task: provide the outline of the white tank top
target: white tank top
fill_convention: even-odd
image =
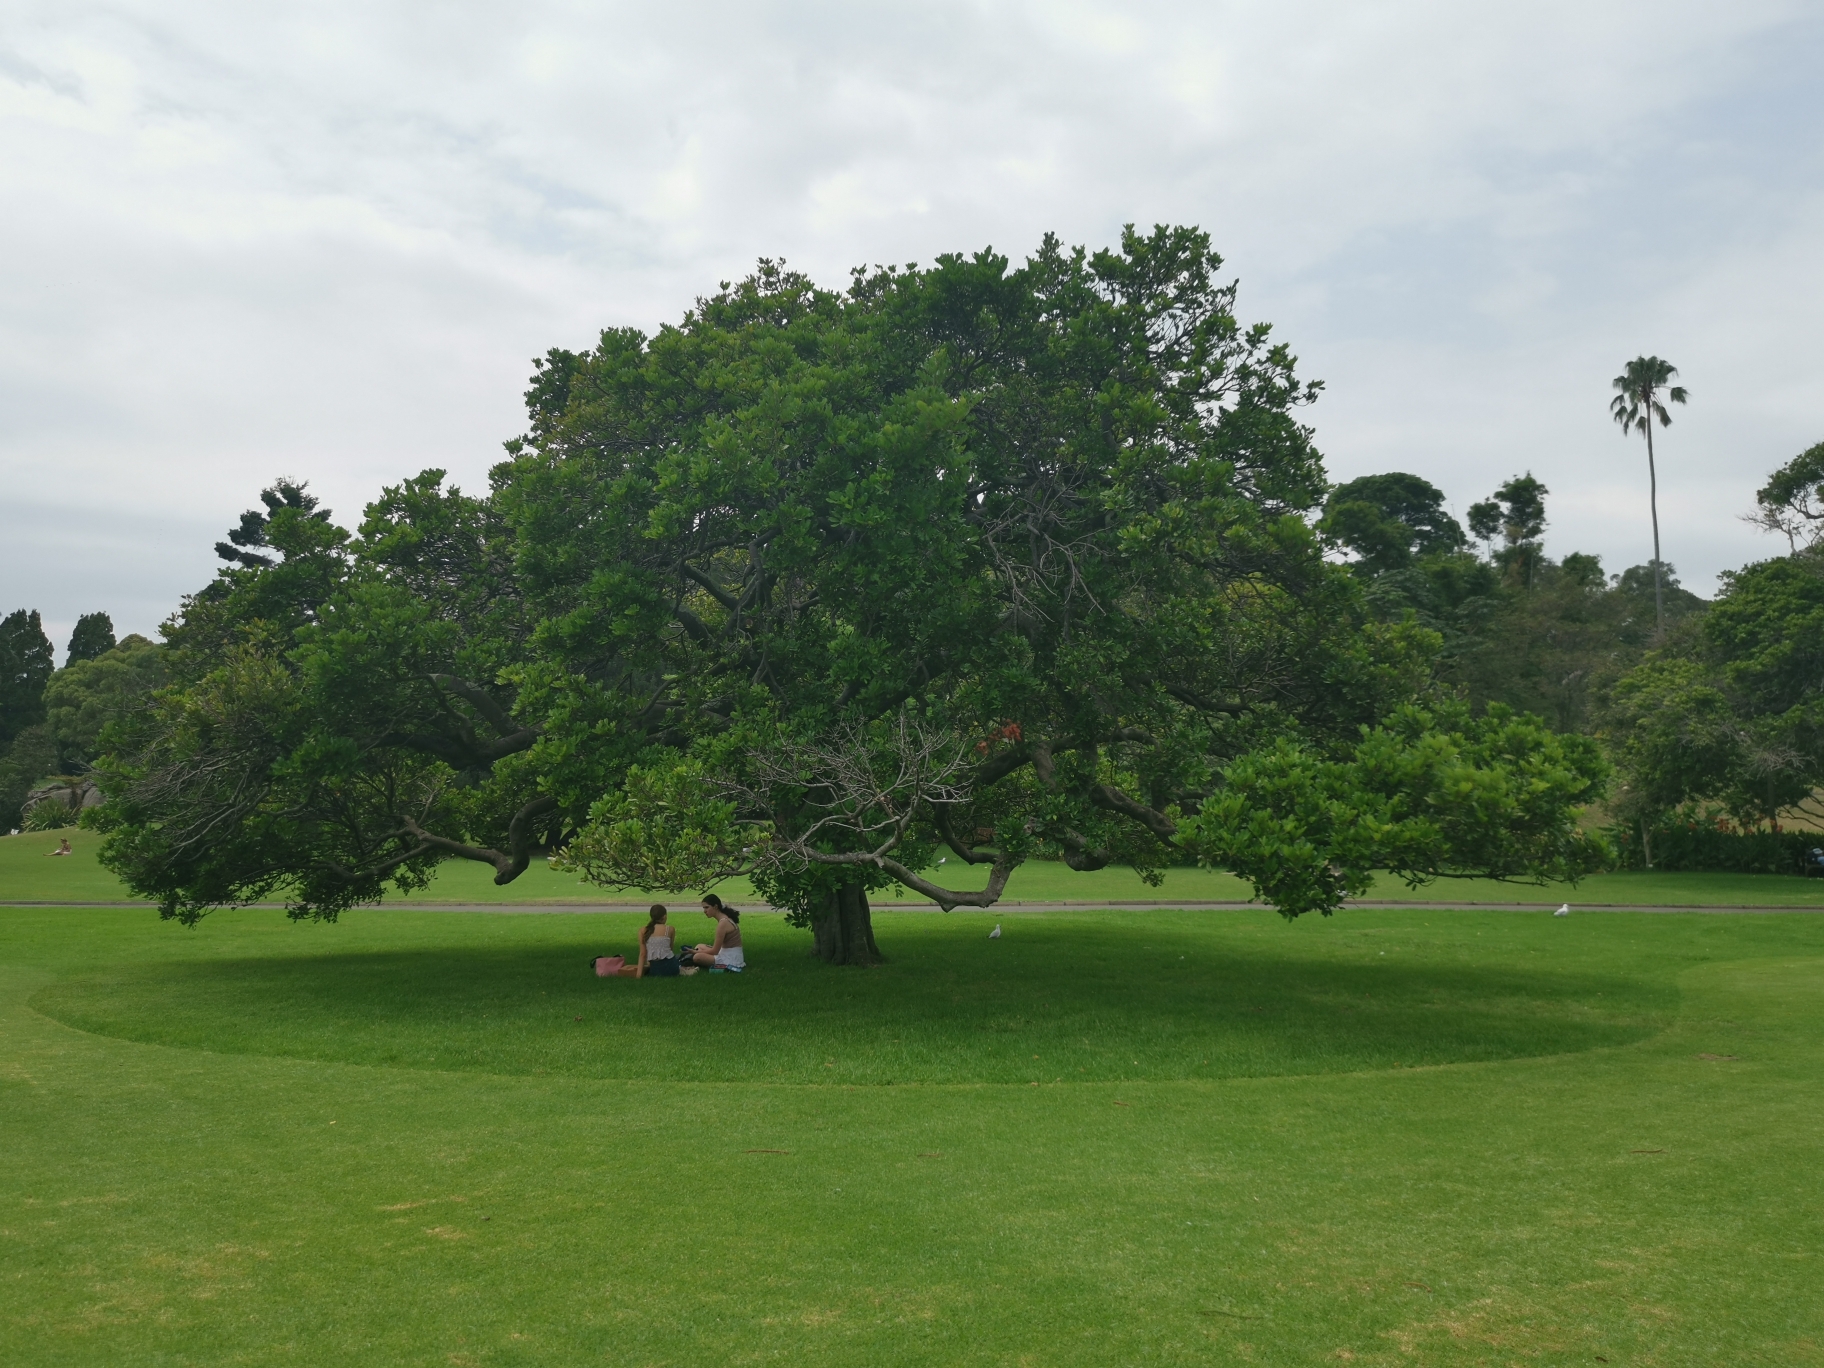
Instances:
[[[670,928],[665,928],[663,936],[657,929],[652,933],[647,942],[647,957],[648,961],[674,958],[673,947],[673,936]]]

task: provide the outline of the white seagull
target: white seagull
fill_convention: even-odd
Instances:
[[[1561,917],[1568,916],[1570,912],[1569,903],[1565,903],[1552,914],[1556,917]]]
[[[998,922],[989,934],[989,939],[996,939],[1000,938],[1002,933],[1001,926]]]

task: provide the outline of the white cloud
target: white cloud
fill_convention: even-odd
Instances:
[[[1022,254],[1047,230],[1102,244],[1128,220],[1202,222],[1243,278],[1246,313],[1271,318],[1330,389],[1313,416],[1336,475],[1413,468],[1466,504],[1528,466],[1553,488],[1554,535],[1621,566],[1645,557],[1638,461],[1605,418],[1607,378],[1642,350],[1674,358],[1694,393],[1667,439],[1662,508],[1668,554],[1695,585],[1771,546],[1734,521],[1767,469],[1817,439],[1824,133],[1812,76],[1824,54],[1824,18],[1797,3],[1598,0],[1498,8],[1417,0],[1380,4],[515,5],[6,3],[0,49],[0,607],[35,604],[63,628],[94,606],[141,630],[210,572],[210,543],[275,472],[307,476],[346,517],[385,482],[436,463],[473,485],[517,426],[528,357],[618,323],[654,326],[765,254],[836,283],[853,263],[916,260],[987,245]],[[82,547],[82,575],[60,570],[53,546]]]

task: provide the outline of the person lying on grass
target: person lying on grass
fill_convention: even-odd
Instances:
[[[664,905],[654,904],[649,911],[649,923],[640,931],[640,949],[636,977],[653,976],[679,976],[680,964],[675,952],[675,930],[667,924],[668,910]]]
[[[738,911],[725,907],[717,895],[709,894],[703,897],[702,912],[716,922],[716,931],[712,943],[697,945],[690,953],[689,962],[695,966],[741,973],[745,966]]]

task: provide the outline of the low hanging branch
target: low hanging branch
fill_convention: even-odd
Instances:
[[[844,727],[829,742],[791,742],[757,756],[753,778],[714,780],[714,788],[744,811],[767,815],[773,821],[769,838],[749,851],[754,863],[778,867],[867,866],[883,871],[948,910],[958,906],[989,906],[999,898],[1018,859],[1003,852],[985,852],[992,866],[988,886],[979,892],[943,888],[907,867],[892,855],[922,812],[947,827],[947,809],[969,802],[970,746],[950,731],[932,730],[902,712],[884,736],[858,724]],[[780,813],[801,813],[803,820],[781,823]],[[981,857],[965,856],[972,863],[985,862]]]
[[[557,799],[546,795],[534,799],[523,806],[510,821],[507,851],[474,846],[426,831],[410,817],[402,817],[401,823],[404,830],[419,841],[424,849],[434,849],[456,857],[490,864],[496,869],[495,884],[507,885],[524,872],[536,850],[533,837],[537,820],[557,810]]]

